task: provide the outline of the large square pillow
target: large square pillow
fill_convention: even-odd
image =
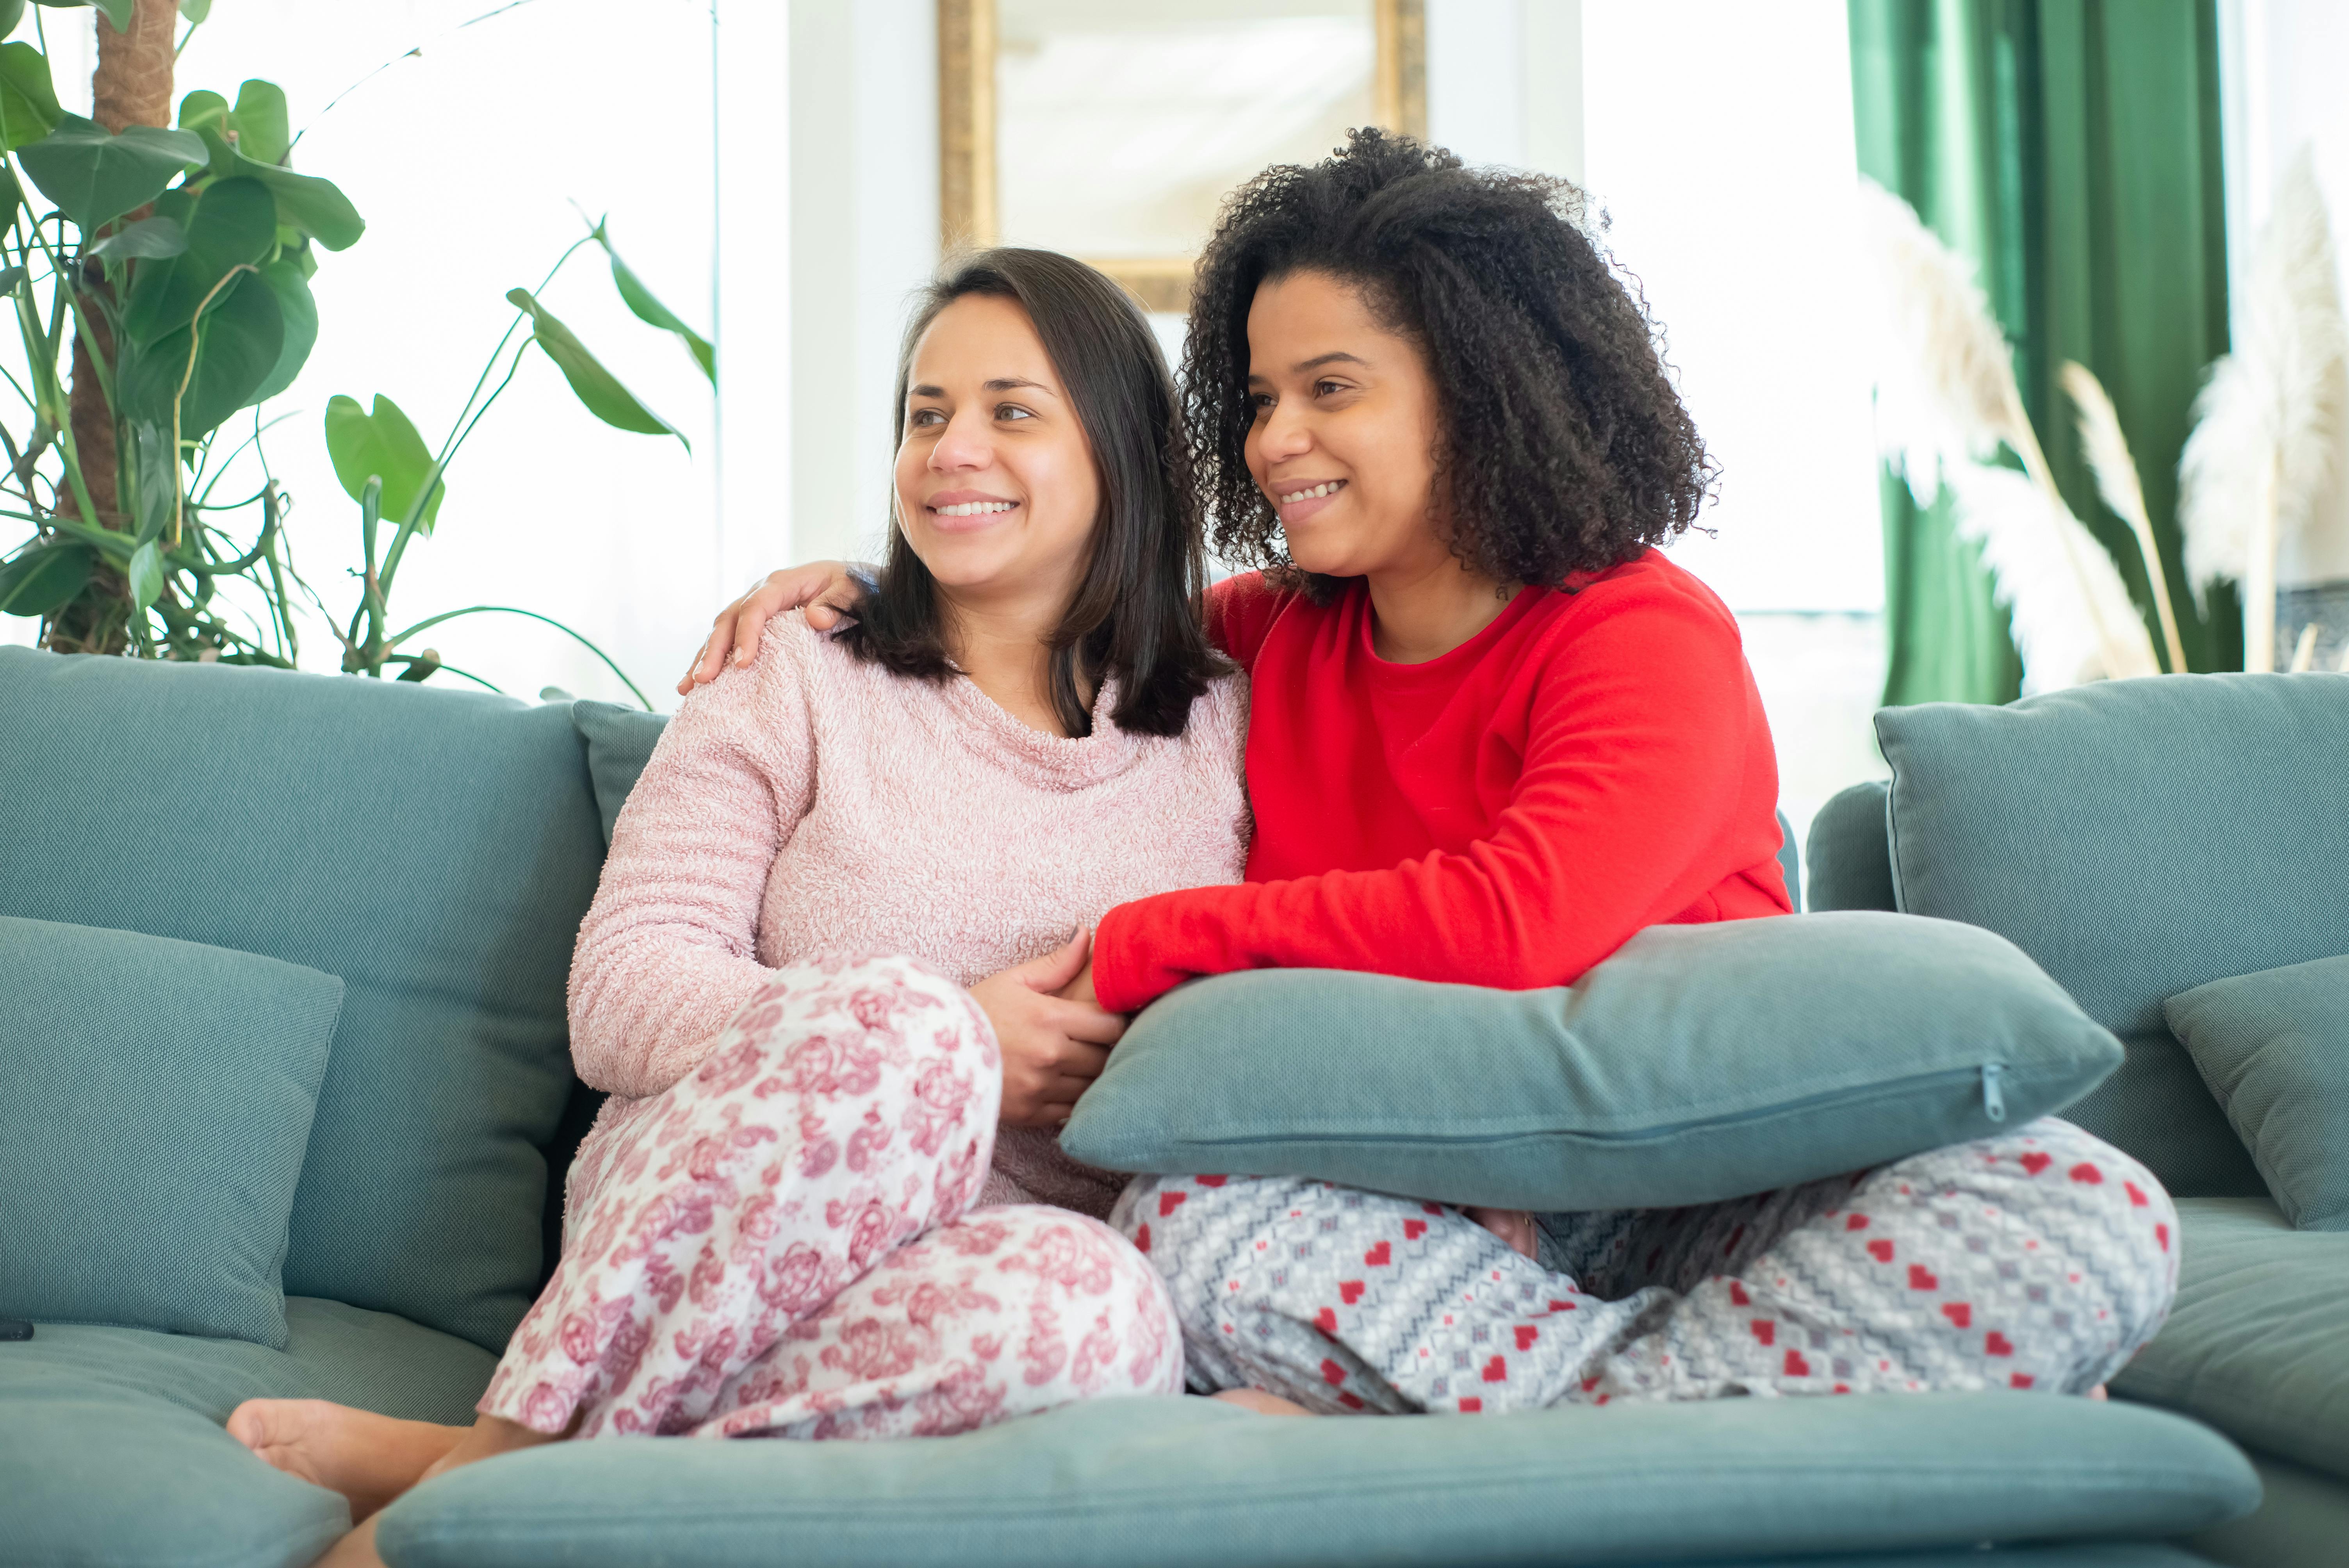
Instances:
[[[1320,970],[1257,970],[1191,983],[1144,1009],[1061,1135],[1070,1154],[1114,1171],[1301,1175],[1419,1198],[1549,1212],[1683,1204],[1719,1200],[1857,1169],[2021,1125],[2084,1095],[2120,1063],[2122,1047],[2009,942],[1973,927],[1885,913],[1852,913],[1650,928],[1570,988],[1513,992]]]
[[[291,1211],[345,987],[340,978],[264,956],[139,934],[0,916],[0,1315],[43,1322],[101,1323],[242,1340],[283,1349],[288,1336],[281,1277]]]
[[[2349,902],[2340,887],[2349,843],[2349,681],[2333,675],[2188,675],[2094,682],[2005,705],[1930,704],[1880,710],[1875,727],[1892,775],[1887,819],[1893,885],[1899,911],[1979,925],[2009,938],[2126,1045],[2126,1062],[2071,1118],[2139,1159],[2177,1196],[2260,1196],[2260,1175],[2163,1019],[2164,1000],[2210,981],[2349,952]]]
[[[2279,1207],[2295,1227],[2306,1230],[2349,1230],[2349,956],[2336,956],[2211,982],[2168,999],[2163,1012],[2244,1145]]]

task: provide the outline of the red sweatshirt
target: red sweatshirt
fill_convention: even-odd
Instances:
[[[1652,552],[1618,568],[1573,580],[1566,591],[1524,588],[1492,624],[1462,646],[1425,664],[1392,664],[1372,652],[1368,590],[1358,581],[1325,607],[1250,574],[1219,583],[1208,596],[1209,633],[1252,676],[1246,775],[1257,825],[1245,883],[1171,892],[1114,907],[1099,923],[1093,985],[1104,1007],[1131,1012],[1189,977],[1267,966],[1338,968],[1508,989],[1569,984],[1645,926],[1781,914],[1791,910],[1779,864],[1775,748],[1733,616],[1701,582]]]

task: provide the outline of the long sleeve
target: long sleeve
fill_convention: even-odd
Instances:
[[[761,657],[749,668],[729,672],[685,700],[619,814],[595,898],[581,928],[570,977],[569,1016],[576,1071],[592,1087],[633,1098],[661,1092],[698,1066],[717,1032],[771,974],[755,957],[761,908],[774,860],[812,801],[813,779],[802,628],[777,624],[765,636]]]
[[[1724,613],[1673,593],[1630,592],[1592,607],[1545,649],[1533,690],[1518,783],[1483,836],[1454,851],[1430,850],[1386,869],[1350,871],[1174,892],[1121,905],[1102,919],[1096,936],[1094,985],[1104,1006],[1130,1011],[1190,977],[1268,966],[1338,968],[1509,989],[1568,984],[1645,925],[1682,916],[1774,913],[1785,907],[1783,891],[1733,912],[1700,903],[1718,885],[1775,851],[1777,831],[1751,825],[1770,819],[1775,764],[1733,623]]]

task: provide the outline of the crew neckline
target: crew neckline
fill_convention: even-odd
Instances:
[[[1374,611],[1365,583],[1357,582],[1352,590],[1358,625],[1354,634],[1359,651],[1371,670],[1381,678],[1406,680],[1454,672],[1462,665],[1473,664],[1524,616],[1534,601],[1547,594],[1550,590],[1530,585],[1521,586],[1492,621],[1462,644],[1428,660],[1413,662],[1389,660],[1376,653],[1373,637]]]

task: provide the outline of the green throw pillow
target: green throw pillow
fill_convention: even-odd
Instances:
[[[605,845],[609,847],[618,812],[656,748],[669,717],[600,701],[579,699],[571,704],[572,721],[587,747],[589,769]]]
[[[2016,1126],[2069,1105],[2118,1066],[2122,1047],[2011,943],[1974,927],[1911,916],[1857,912],[1648,929],[1571,988],[1512,992],[1319,970],[1254,970],[1182,986],[1142,1013],[1061,1135],[1070,1154],[1115,1171],[1305,1175],[1423,1199],[1547,1211],[1685,1204],[1723,1199],[1866,1167]]]
[[[2338,956],[2214,981],[2167,999],[2163,1013],[2243,1143],[2275,1202],[2296,1228],[2306,1230],[2349,1230],[2349,956]]]
[[[0,1315],[40,1321],[113,1324],[285,1346],[288,1337],[281,1278],[292,1207],[345,986],[335,975],[252,954],[120,931],[0,916]]]

